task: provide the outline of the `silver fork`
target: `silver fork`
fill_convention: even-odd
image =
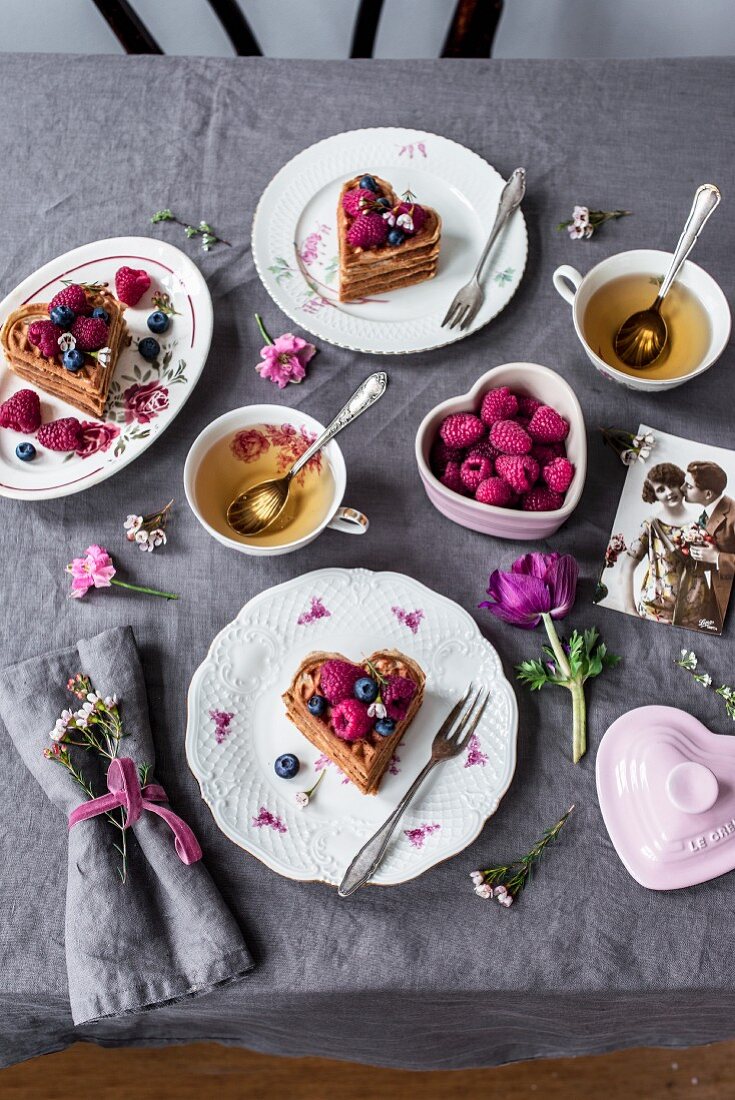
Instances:
[[[452,302],[440,326],[458,327],[463,331],[471,324],[484,301],[484,296],[479,280],[489,254],[506,221],[520,204],[525,194],[526,177],[524,168],[518,167],[511,175],[502,192],[494,225],[470,281],[459,290]]]
[[[370,879],[382,861],[393,833],[401,817],[421,785],[436,765],[443,761],[456,756],[464,749],[477,726],[488,702],[490,692],[486,692],[481,702],[482,689],[478,690],[467,707],[467,701],[474,689],[471,683],[464,696],[453,708],[433,740],[430,759],[386,821],[358,852],[349,866],[338,889],[339,897],[350,896]]]

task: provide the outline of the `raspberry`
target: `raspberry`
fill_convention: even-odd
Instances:
[[[517,395],[518,410],[519,414],[524,417],[531,418],[536,410],[542,406],[542,402],[535,398],[522,395]]]
[[[430,463],[432,471],[436,474],[442,474],[449,462],[461,462],[463,455],[462,449],[456,449],[448,447],[441,439],[436,439],[432,446],[430,454]]]
[[[539,465],[531,456],[501,455],[496,461],[496,472],[516,493],[524,493],[531,489],[538,479],[539,473]]]
[[[546,444],[534,443],[531,452],[531,456],[537,460],[542,468],[556,457],[565,457],[565,449],[564,444],[560,442]]]
[[[81,423],[74,417],[66,417],[40,426],[37,437],[40,444],[50,450],[67,452],[76,450],[79,444],[81,436]]]
[[[508,506],[511,502],[513,495],[511,488],[506,481],[499,477],[490,477],[480,483],[475,493],[475,499],[482,503],[502,507]]]
[[[27,433],[34,433],[39,427],[41,423],[40,402],[38,395],[35,391],[28,389],[22,389],[14,394],[0,406],[0,427],[10,428],[16,431]]]
[[[320,690],[330,703],[336,704],[352,697],[355,683],[360,677],[364,676],[364,670],[358,666],[338,659],[329,659],[322,665],[320,677]]]
[[[133,269],[124,265],[116,272],[115,281],[116,295],[120,301],[129,306],[135,306],[143,295],[149,288],[151,284],[150,277],[144,269]]]
[[[65,305],[72,309],[76,315],[85,313],[88,308],[87,298],[83,287],[77,284],[70,284],[57,293],[50,301],[48,307],[49,312],[58,306]]]
[[[388,716],[396,721],[401,721],[406,715],[410,703],[416,692],[416,685],[414,681],[406,677],[397,675],[388,677],[386,683],[381,686],[381,698],[386,708]]]
[[[439,430],[441,438],[451,448],[463,448],[470,447],[481,439],[486,433],[486,427],[479,418],[469,413],[459,413],[448,416],[442,423]]]
[[[377,247],[385,242],[388,231],[388,224],[379,213],[365,213],[357,216],[348,229],[346,235],[348,243],[353,247],[368,250]]]
[[[495,422],[490,430],[490,442],[502,452],[506,454],[517,455],[527,454],[531,450],[532,440],[527,432],[512,420],[501,420]]]
[[[511,419],[518,413],[518,402],[514,394],[506,387],[501,387],[489,391],[483,399],[480,414],[481,419],[486,425],[490,426],[499,420]]]
[[[47,358],[51,358],[59,352],[58,339],[64,331],[49,320],[34,321],[28,328],[28,338],[31,344],[38,347],[42,355]]]
[[[501,452],[487,439],[485,439],[474,445],[468,453],[467,457],[478,455],[488,458],[494,461]]]
[[[393,211],[397,218],[404,214],[409,214],[413,222],[413,227],[410,231],[404,226],[400,227],[409,237],[419,232],[423,227],[426,221],[427,215],[425,209],[417,204],[403,201]]]
[[[565,493],[574,477],[575,467],[567,458],[561,457],[555,458],[543,468],[543,477],[550,489],[562,494]]]
[[[522,497],[521,504],[522,510],[527,511],[553,511],[557,510],[562,506],[563,498],[561,494],[550,489],[537,487],[528,492]]]
[[[361,739],[372,729],[373,721],[368,714],[367,708],[355,698],[346,698],[335,706],[332,711],[331,720],[333,732],[343,740],[352,741]]]
[[[460,476],[463,484],[469,491],[474,493],[477,489],[481,482],[492,476],[493,466],[492,460],[481,455],[469,455],[462,464],[460,470]]]
[[[105,346],[108,340],[109,334],[108,327],[102,318],[96,317],[86,317],[80,316],[75,319],[70,330],[76,341],[76,348],[82,352],[89,352],[97,350]]]
[[[461,476],[461,467],[459,462],[449,462],[439,479],[441,483],[451,490],[458,493],[463,494],[467,491]]]
[[[559,442],[565,439],[569,430],[569,424],[558,412],[549,406],[542,405],[533,413],[527,432],[536,440],[544,443]]]
[[[362,213],[363,209],[361,203],[375,203],[376,196],[373,192],[367,189],[357,187],[350,190],[345,193],[342,200],[343,209],[350,217],[355,217]]]

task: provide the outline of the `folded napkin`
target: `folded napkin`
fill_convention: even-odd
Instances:
[[[140,796],[136,766],[155,763],[144,679],[132,628],[111,629],[70,648],[17,664],[0,672],[0,716],[26,765],[59,812],[59,830],[68,831],[68,816],[85,801],[85,795],[64,768],[44,757],[44,750],[53,744],[49,734],[63,709],[81,706],[67,691],[67,681],[81,671],[102,696],[117,694],[124,733],[118,756],[131,759],[134,764],[115,764],[108,783],[102,758],[78,748],[73,758],[100,796],[115,787],[135,820],[127,830],[128,876],[124,885],[119,878],[120,855],[114,848],[121,835],[103,815],[77,821],[70,829],[65,923],[68,984],[74,1024],[135,1012],[208,991],[245,974],[254,965],[239,929],[199,858],[199,847],[190,830],[167,804],[166,796],[153,775]]]

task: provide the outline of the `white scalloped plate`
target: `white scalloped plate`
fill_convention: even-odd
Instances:
[[[285,877],[337,884],[356,851],[386,818],[428,758],[433,735],[470,680],[491,690],[491,702],[464,754],[437,767],[403,819],[373,882],[384,886],[404,882],[461,851],[474,840],[508,788],[516,765],[517,704],[496,652],[464,609],[405,575],[333,568],[313,572],[262,592],[243,607],[236,619],[218,634],[192,680],[188,694],[187,759],[218,826],[233,841]],[[303,656],[314,650],[337,651],[356,661],[380,648],[398,648],[420,663],[427,675],[425,702],[398,748],[376,796],[363,795],[299,733],[286,716],[281,697]],[[295,752],[301,763],[300,773],[290,781],[276,777],[274,759],[285,752]],[[302,811],[295,804],[296,792],[310,788],[323,768],[327,771],[310,805]]]
[[[400,354],[424,351],[452,343],[486,325],[508,304],[519,284],[527,261],[527,232],[521,210],[512,215],[490,257],[483,278],[485,302],[466,332],[441,328],[441,322],[457,290],[468,281],[491,229],[505,179],[480,156],[451,140],[428,132],[385,127],[340,133],[307,148],[285,165],[267,186],[256,209],[252,230],[252,251],[257,270],[272,299],[297,324],[326,342],[367,353]],[[337,300],[338,271],[335,217],[340,189],[345,180],[361,172],[374,173],[389,181],[399,195],[410,189],[418,202],[434,207],[443,219],[442,239],[437,276],[430,281],[359,302],[341,303]]]
[[[78,493],[110,477],[141,455],[170,424],[191,394],[204,367],[211,342],[213,319],[211,296],[202,274],[189,257],[168,242],[145,237],[118,237],[91,242],[55,258],[26,278],[0,302],[0,327],[11,311],[30,301],[49,301],[63,286],[63,279],[81,282],[107,282],[113,290],[116,270],[123,265],[146,269],[151,278],[151,288],[134,308],[125,309],[125,321],[133,339],[131,346],[122,351],[115,368],[103,417],[93,418],[39,388],[43,422],[72,415],[81,421],[84,433],[78,451],[60,455],[39,446],[37,456],[32,462],[22,462],[14,455],[17,442],[34,437],[7,429],[0,431],[0,496],[29,500],[53,499]],[[150,335],[146,321],[154,307],[151,300],[154,291],[166,291],[177,312],[167,332],[158,337],[162,355],[154,362],[145,362],[136,351],[137,340]],[[30,384],[4,368],[0,372],[0,403]]]

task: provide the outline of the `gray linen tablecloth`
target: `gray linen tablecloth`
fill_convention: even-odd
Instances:
[[[680,645],[694,645],[706,665],[727,679],[733,632],[732,616],[722,640],[660,629],[590,605],[594,578],[610,529],[624,473],[594,431],[601,422],[636,427],[640,421],[702,441],[733,446],[732,348],[712,371],[692,385],[650,400],[606,383],[589,367],[573,334],[569,309],[552,288],[551,273],[563,261],[586,269],[607,255],[634,246],[672,247],[697,184],[711,179],[722,187],[724,203],[699,244],[696,257],[732,296],[735,273],[732,225],[734,63],[728,59],[642,62],[305,62],[4,56],[0,61],[0,289],[4,293],[45,260],[84,242],[109,235],[151,233],[186,247],[208,279],[215,307],[214,340],[204,379],[180,416],[142,459],[84,495],[43,503],[0,502],[3,663],[30,657],[115,625],[132,623],[144,661],[161,783],[202,842],[207,866],[244,931],[259,964],[242,982],[192,1002],[73,1030],[69,1010],[62,936],[67,837],[49,803],[0,729],[0,1058],[7,1063],[83,1039],[122,1044],[214,1039],[287,1055],[310,1053],[404,1067],[460,1067],[645,1044],[686,1045],[733,1036],[735,878],[731,875],[683,892],[649,893],[630,878],[610,846],[595,796],[594,753],[607,724],[631,706],[660,701],[688,708],[718,732],[733,730],[720,702],[671,665]],[[184,760],[187,685],[214,635],[255,592],[324,565],[399,568],[472,610],[483,596],[488,572],[527,548],[459,529],[432,510],[421,489],[412,454],[415,426],[436,400],[464,391],[487,367],[513,359],[543,362],[564,373],[579,394],[590,433],[590,465],[584,497],[573,519],[547,546],[579,556],[584,580],[573,623],[598,625],[625,663],[590,686],[590,751],[579,767],[569,763],[569,699],[553,688],[533,697],[521,687],[517,775],[498,812],[471,848],[401,888],[363,891],[346,903],[325,885],[288,882],[234,846],[217,830]],[[392,389],[370,419],[343,436],[351,502],[372,517],[369,535],[357,541],[329,532],[299,555],[260,560],[237,557],[209,538],[184,504],[181,477],[185,450],[205,423],[239,403],[279,399],[325,419],[378,360],[323,346],[306,383],[280,394],[253,371],[260,342],[252,316],[257,308],[274,334],[290,329],[258,281],[248,245],[256,199],[277,169],[307,144],[342,130],[384,124],[424,127],[468,145],[506,174],[520,163],[528,169],[529,262],[520,291],[491,327],[445,351],[386,361]],[[473,897],[467,871],[520,852],[573,800],[579,808],[527,895],[509,912]],[[93,540],[105,545],[150,585],[183,591],[174,605],[118,591],[70,602],[63,565]],[[125,514],[161,505],[173,495],[178,500],[167,550],[144,559],[122,542]],[[165,205],[189,219],[206,218],[234,245],[205,253],[169,226],[150,226],[148,216]],[[577,244],[553,229],[579,203],[636,213]],[[507,671],[542,640],[473,612],[501,653]]]

